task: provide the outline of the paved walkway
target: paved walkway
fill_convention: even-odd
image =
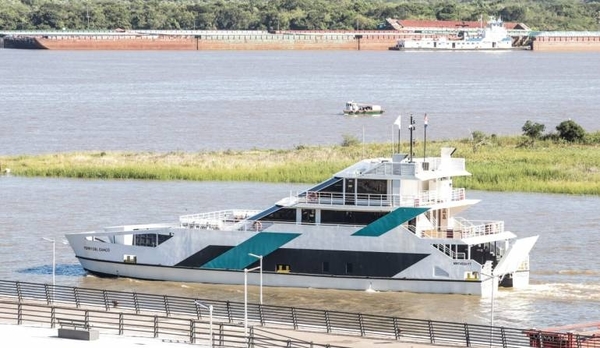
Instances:
[[[39,326],[30,326],[10,324],[0,324],[0,335],[3,347],[34,346],[48,348],[70,348],[93,347],[138,347],[143,346],[149,348],[183,348],[190,345],[182,342],[171,342],[157,338],[149,338],[107,334],[100,333],[99,340],[87,341],[59,338],[57,334],[57,329]],[[321,333],[304,332],[280,329],[265,329],[271,332],[309,342],[354,348],[384,347],[389,348],[431,348],[431,345],[380,339],[367,339],[351,336],[332,335]],[[197,342],[193,347],[208,347],[208,343]]]
[[[142,346],[150,348],[185,348],[186,346],[181,343],[171,343],[163,341],[159,339],[123,336],[104,334],[100,333],[100,339],[92,341],[85,341],[70,339],[59,338],[57,335],[58,330],[55,328],[28,326],[5,324],[0,324],[0,334],[2,347],[26,347],[61,348],[103,347],[125,348]],[[201,347],[209,347],[200,344],[194,346]]]
[[[399,348],[426,348],[441,347],[443,346],[420,343],[404,342],[388,339],[363,338],[357,336],[335,335],[330,334],[282,329],[273,329],[266,327],[261,327],[261,330],[272,332],[288,337],[323,345],[328,344],[345,347],[354,348],[370,348],[374,347]]]

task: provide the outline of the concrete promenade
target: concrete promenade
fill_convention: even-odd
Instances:
[[[34,346],[48,348],[70,348],[93,347],[138,347],[142,346],[150,348],[181,348],[191,345],[185,342],[175,342],[158,338],[139,337],[124,335],[104,334],[100,331],[99,340],[87,341],[59,338],[57,334],[57,328],[50,328],[42,326],[22,325],[0,323],[0,341],[3,347]],[[292,338],[323,345],[329,344],[337,347],[360,348],[382,347],[393,348],[430,348],[434,345],[405,342],[383,339],[368,339],[351,336],[346,336],[278,329],[268,329],[268,331]],[[198,347],[209,347],[209,342],[198,342],[192,345]]]

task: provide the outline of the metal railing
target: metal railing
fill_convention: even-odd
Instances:
[[[12,323],[20,325],[35,324],[49,325],[50,328],[61,327],[67,323],[77,322],[84,330],[96,330],[105,334],[151,338],[158,338],[172,342],[187,343],[200,343],[204,345],[211,342],[214,347],[257,347],[334,348],[345,348],[341,346],[334,346],[327,344],[320,344],[296,339],[262,329],[251,328],[246,336],[242,325],[217,322],[212,324],[208,322],[191,319],[154,315],[110,311],[93,310],[43,304],[0,301],[0,323]]]
[[[230,324],[237,328],[245,319],[244,303],[141,293],[49,285],[45,284],[8,281],[0,281],[0,297],[12,300],[21,311],[17,320],[25,320],[22,310],[31,302],[44,303],[50,312],[50,320],[56,320],[57,316],[68,315],[64,306],[69,305],[83,312],[83,318],[94,326],[114,330],[121,334],[136,327],[145,334],[151,325],[153,332],[158,335],[173,335],[187,338],[190,343],[204,334],[205,326],[196,321],[207,319],[208,311],[198,306],[198,302],[213,306],[213,319],[223,332],[231,331]],[[544,347],[559,348],[564,346],[549,346],[546,334],[541,330],[512,328],[474,324],[405,318],[333,311],[265,305],[249,303],[247,309],[247,320],[255,332],[262,330],[254,326],[290,329],[304,331],[433,344],[446,344],[468,347]],[[600,342],[596,343],[592,336],[571,334],[573,342],[587,342],[585,347],[600,347]],[[111,326],[103,321],[106,316],[112,321],[136,323],[133,327]],[[233,340],[237,334],[232,332],[227,339]],[[0,312],[5,318],[7,310],[3,308]],[[129,315],[137,315],[139,319],[131,319]],[[37,314],[47,320],[48,315]],[[581,347],[574,344],[568,348]],[[35,307],[29,313],[36,312]],[[164,326],[172,322],[177,324]],[[263,346],[279,347],[267,344]]]

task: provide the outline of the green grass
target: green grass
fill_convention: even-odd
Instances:
[[[181,180],[204,181],[242,181],[302,183],[316,183],[329,178],[332,174],[365,157],[390,157],[393,145],[388,144],[359,144],[348,146],[314,147],[302,146],[292,150],[260,150],[188,153],[180,152],[158,153],[92,152],[64,153],[27,156],[0,156],[0,165],[2,169],[10,168],[12,175],[35,177],[55,177],[115,179]],[[493,191],[509,191],[600,195],[600,146],[594,144],[590,145],[555,143],[548,141],[539,141],[532,147],[522,147],[522,137],[495,138],[483,145],[475,146],[469,139],[428,142],[427,147],[428,156],[439,156],[439,147],[448,146],[458,148],[453,157],[464,157],[472,177],[456,178],[455,186],[470,189]],[[422,157],[422,143],[414,146],[416,157]],[[402,144],[402,152],[408,152],[408,144]]]

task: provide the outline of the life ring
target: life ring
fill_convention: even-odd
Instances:
[[[307,201],[310,202],[316,202],[318,197],[317,198],[317,193],[313,191],[307,193]]]
[[[253,224],[253,228],[257,231],[261,230],[262,228],[262,223],[259,221],[255,221]]]

